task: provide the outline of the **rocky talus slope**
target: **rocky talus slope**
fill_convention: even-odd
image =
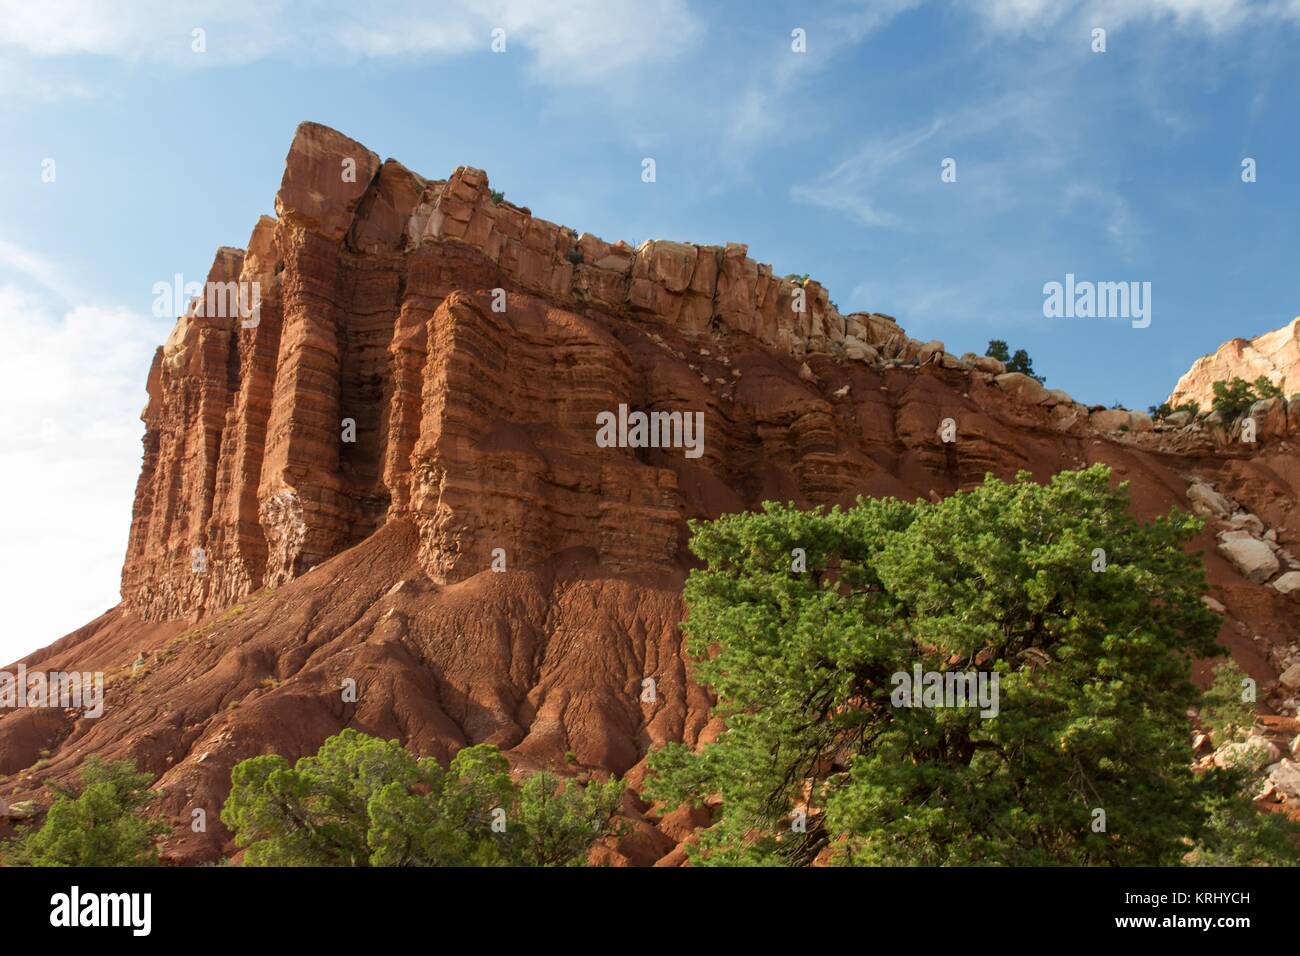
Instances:
[[[518,767],[626,774],[639,784],[647,749],[678,739],[695,745],[716,733],[706,693],[692,682],[678,627],[689,557],[686,522],[784,499],[803,505],[849,503],[859,496],[935,497],[1025,468],[1039,477],[1101,461],[1131,483],[1135,511],[1146,520],[1175,506],[1201,509],[1211,522],[1200,539],[1227,643],[1287,730],[1300,688],[1297,578],[1300,423],[1283,408],[1254,444],[1239,441],[1232,422],[1153,423],[1145,414],[1085,406],[989,359],[914,340],[884,314],[840,315],[820,284],[780,278],[739,246],[652,241],[635,248],[546,222],[492,192],[485,172],[459,167],[444,180],[427,179],[332,130],[304,123],[291,144],[273,217],[257,222],[245,250],[219,249],[210,282],[257,284],[261,303],[250,316],[191,309],[157,353],[148,377],[143,457],[118,607],[23,661],[29,669],[106,671],[109,691],[102,718],[57,709],[0,711],[0,796],[11,805],[44,800],[43,783],[69,778],[87,754],[131,759],[159,776],[160,809],[176,827],[165,854],[181,863],[213,859],[234,849],[217,818],[234,762],[259,753],[305,754],[345,726],[400,739],[417,752],[445,757],[467,743],[496,742]],[[703,415],[704,449],[601,447],[596,416],[619,410]],[[659,820],[631,793],[632,833],[600,851],[611,863],[676,864],[699,817],[683,811]],[[206,832],[191,830],[192,810],[207,811]]]

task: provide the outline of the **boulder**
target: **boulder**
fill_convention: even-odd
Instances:
[[[1262,584],[1279,571],[1279,561],[1267,544],[1243,530],[1221,532],[1218,537],[1218,550],[1232,562],[1238,571],[1254,583]]]
[[[634,277],[643,277],[673,293],[682,293],[687,289],[694,273],[698,250],[696,246],[685,243],[661,240],[653,240],[643,243],[637,253],[637,260],[633,273]]]
[[[844,342],[844,354],[850,360],[874,363],[879,359],[879,353],[874,347],[863,342],[853,335],[846,335]]]
[[[1255,515],[1240,510],[1228,518],[1229,525],[1234,529],[1245,530],[1255,537],[1263,537],[1265,533],[1264,523]]]
[[[937,359],[941,359],[945,351],[945,344],[940,340],[931,340],[920,346],[917,357],[922,365],[927,364]]]
[[[1300,571],[1292,571],[1285,572],[1269,585],[1284,595],[1295,595],[1296,600],[1300,600]]]
[[[344,134],[315,123],[305,122],[298,126],[286,160],[284,175],[275,202],[278,217],[336,241],[342,238],[351,227],[356,209],[381,166],[378,155]]]
[[[1208,484],[1198,482],[1192,484],[1189,488],[1187,494],[1193,512],[1201,517],[1213,516],[1222,518],[1230,514],[1231,506],[1227,499]]]
[[[39,813],[39,808],[35,801],[28,800],[16,802],[10,805],[3,805],[3,801],[0,801],[0,819],[7,819],[11,821],[20,821],[32,819]]]
[[[969,370],[971,366],[957,357],[950,353],[944,352],[941,356],[939,361],[943,367],[951,369]]]
[[[1052,421],[1051,425],[1056,431],[1067,432],[1073,429],[1082,422],[1086,422],[1088,413],[1086,407],[1078,404],[1058,404],[1051,408]]]
[[[1006,372],[996,376],[993,381],[996,386],[1026,404],[1035,405],[1041,404],[1047,396],[1047,391],[1040,382],[1021,372]]]
[[[1223,768],[1231,768],[1245,761],[1261,766],[1277,761],[1282,755],[1280,748],[1262,736],[1252,735],[1247,740],[1228,743],[1216,750],[1213,757],[1214,765]]]
[[[1137,411],[1133,411],[1129,413],[1129,420],[1128,424],[1131,431],[1139,433],[1152,431],[1154,428],[1154,424],[1148,413]]]
[[[1095,430],[1105,432],[1113,432],[1129,428],[1131,423],[1130,411],[1122,409],[1107,409],[1091,413],[1089,417],[1089,423]]]
[[[1254,402],[1249,411],[1247,416],[1255,421],[1255,434],[1257,440],[1284,438],[1288,432],[1288,423],[1287,404],[1284,399],[1275,397]]]
[[[1268,767],[1268,780],[1277,790],[1291,798],[1300,797],[1300,764],[1293,760],[1284,758]]]
[[[1279,677],[1279,684],[1289,690],[1300,690],[1300,663],[1289,666]]]
[[[862,345],[859,350],[861,354],[860,360],[873,365],[878,363],[880,358],[879,352],[873,347],[868,345]]]
[[[972,363],[977,370],[998,376],[1004,374],[1006,370],[1005,364],[999,360],[988,356],[975,356]]]
[[[1210,610],[1218,614],[1223,615],[1227,613],[1227,608],[1218,600],[1208,595],[1204,595],[1201,599],[1203,604]]]
[[[867,344],[873,345],[888,355],[887,350],[881,347],[897,339],[899,349],[906,335],[891,317],[878,314],[869,314],[864,317],[855,316],[862,327],[860,331],[854,331],[855,336]]]

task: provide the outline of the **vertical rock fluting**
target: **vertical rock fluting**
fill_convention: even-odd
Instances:
[[[673,471],[592,458],[593,447],[547,437],[588,432],[597,412],[647,397],[624,368],[605,364],[613,340],[593,323],[537,302],[637,317],[696,335],[719,323],[795,353],[843,336],[844,323],[815,282],[801,288],[745,257],[745,246],[709,247],[650,241],[637,250],[551,224],[510,203],[494,202],[484,172],[460,167],[445,181],[429,181],[326,127],[303,123],[294,137],[276,204],[278,219],[261,218],[245,252],[222,249],[206,287],[235,283],[258,304],[256,320],[237,314],[183,316],[150,371],[144,457],[123,578],[125,602],[149,620],[194,615],[228,604],[263,586],[280,584],[374,532],[391,514],[412,510],[421,517],[427,569],[440,580],[477,570],[497,546],[524,562],[590,539],[590,527],[600,527],[599,548],[615,567],[637,567],[676,548],[676,478]],[[623,512],[630,507],[658,530],[649,540],[632,540]],[[502,509],[497,542],[480,541],[481,513],[488,507]],[[517,420],[520,406],[541,409],[535,428],[495,429],[490,423]],[[493,288],[514,292],[509,313],[496,314],[482,295]],[[539,517],[527,490],[568,502]],[[538,394],[511,394],[502,383],[529,376]],[[807,296],[806,312],[791,308],[796,294]]]
[[[239,378],[239,358],[234,332],[238,315],[218,315],[200,299],[178,321],[166,343],[155,354],[148,381],[149,400],[143,416],[146,425],[144,466],[138,485],[131,532],[123,574],[123,592],[136,598],[136,606],[148,617],[175,617],[206,606],[213,578],[207,574],[207,531],[217,489],[220,456],[234,384]],[[243,250],[219,249],[205,287],[222,289],[239,280],[244,258]]]
[[[818,283],[777,278],[741,245],[705,246],[653,240],[636,249],[550,223],[492,193],[485,172],[461,167],[444,180],[428,180],[326,127],[308,123],[297,129],[276,200],[277,217],[260,219],[245,251],[221,250],[209,283],[237,283],[258,305],[256,318],[187,315],[180,320],[150,372],[144,457],[122,586],[126,605],[149,620],[199,615],[230,604],[265,585],[277,586],[363,540],[396,515],[416,519],[424,570],[438,582],[455,581],[485,568],[497,548],[524,565],[571,547],[591,548],[613,570],[665,568],[679,557],[681,516],[689,500],[709,497],[741,505],[750,493],[782,491],[755,480],[753,442],[763,443],[766,457],[791,460],[791,482],[814,500],[831,500],[851,485],[858,465],[838,454],[841,437],[827,403],[788,418],[768,407],[738,437],[730,405],[755,385],[677,369],[662,379],[645,378],[627,350],[652,347],[645,331],[657,328],[679,341],[735,332],[787,355],[803,356],[840,348],[849,328],[866,335],[862,318],[840,316]],[[593,438],[596,414],[624,405],[648,411],[705,412],[711,437],[699,462],[660,452],[596,448]]]
[[[262,586],[267,559],[267,541],[258,518],[258,492],[283,318],[277,271],[279,263],[275,240],[276,220],[263,216],[253,231],[240,275],[241,287],[256,291],[256,303],[247,317],[241,316],[238,332],[238,378],[233,399],[227,408],[213,506],[205,547],[208,553],[209,596],[214,607],[228,604]]]
[[[69,781],[88,753],[131,761],[157,775],[162,809],[176,824],[169,859],[211,859],[234,850],[219,823],[198,834],[187,826],[196,807],[216,820],[238,760],[273,751],[294,760],[349,725],[444,759],[471,741],[501,745],[516,766],[599,768],[640,782],[647,750],[674,740],[694,746],[719,730],[706,691],[692,681],[679,625],[689,557],[687,521],[789,500],[800,506],[847,504],[860,495],[934,498],[1024,468],[1039,478],[1098,461],[1134,485],[1134,513],[1144,521],[1186,502],[1189,475],[1213,482],[1268,524],[1277,561],[1292,565],[1297,532],[1288,522],[1300,475],[1285,441],[1225,450],[1211,434],[1136,423],[1133,413],[1087,408],[988,357],[948,355],[941,342],[918,343],[883,314],[838,315],[817,283],[780,279],[737,244],[708,247],[654,240],[635,249],[551,224],[493,194],[482,171],[462,168],[430,181],[326,128],[304,123],[290,149],[274,217],[260,218],[244,251],[220,249],[208,277],[228,308],[192,308],[158,351],[148,375],[144,452],[119,607],[27,660],[56,669],[102,669],[111,674],[103,719],[26,709],[0,716],[0,785],[9,800],[28,799],[44,775]],[[1221,639],[1279,707],[1278,662],[1292,666],[1295,593],[1239,574],[1208,530],[1196,542],[1225,613]],[[607,446],[596,441],[597,415],[620,410],[703,416],[703,448]],[[659,858],[689,831],[641,819],[624,849],[643,863]],[[231,286],[258,303],[248,316],[227,306]],[[355,680],[357,700],[341,700],[342,681]],[[959,430],[955,443],[938,437],[946,422]]]

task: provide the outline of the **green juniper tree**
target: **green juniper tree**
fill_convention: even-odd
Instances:
[[[696,753],[676,744],[651,754],[647,793],[666,807],[720,798],[720,806],[692,856],[700,864],[806,864],[819,855],[842,864],[1175,864],[1208,825],[1207,793],[1189,769],[1187,708],[1198,700],[1190,675],[1190,657],[1215,655],[1218,619],[1201,603],[1205,577],[1199,559],[1182,550],[1201,522],[1177,512],[1144,526],[1128,513],[1126,485],[1113,490],[1108,469],[1099,465],[1036,485],[1023,473],[1014,484],[989,477],[982,486],[935,503],[861,499],[852,509],[803,511],[769,502],[762,511],[693,524],[692,550],[705,562],[686,584],[688,646],[697,659],[696,675],[715,692],[726,731]],[[1000,675],[1000,712],[985,720],[975,708],[900,708],[891,703],[892,677],[919,664],[927,671],[981,671]],[[806,572],[791,556],[798,548],[806,557]]]
[[[1238,377],[1228,380],[1215,381],[1212,385],[1213,396],[1212,408],[1228,419],[1234,419],[1248,412],[1255,402],[1263,399],[1283,397],[1283,389],[1271,383],[1266,376],[1260,376],[1253,382],[1248,382]]]
[[[1243,692],[1243,683],[1248,677],[1234,661],[1228,660],[1216,666],[1212,685],[1203,696],[1200,714],[1201,722],[1212,736],[1216,745],[1222,745],[1231,741],[1242,732],[1249,731],[1254,722],[1255,710],[1253,703]]]
[[[143,813],[156,795],[148,789],[154,777],[147,773],[138,773],[131,761],[106,762],[91,755],[79,771],[80,790],[52,787],[57,793],[40,828],[31,827],[0,847],[0,862],[12,866],[67,866],[86,867],[151,866],[157,864],[156,839],[169,831],[167,826]]]
[[[385,741],[348,729],[324,742],[316,755],[302,758],[292,766],[280,755],[253,757],[232,769],[232,789],[220,816],[246,850],[245,865],[427,866],[582,866],[594,841],[619,829],[618,816],[624,785],[617,779],[580,786],[544,772],[533,774],[519,784],[511,779],[509,764],[494,745],[479,745],[460,749],[446,770],[433,758],[415,758],[395,740]]]
[[[1014,354],[1010,353],[1007,343],[1003,340],[990,340],[985,355],[1003,362],[1008,372],[1020,372],[1043,384],[1046,380],[1045,376],[1040,376],[1034,371],[1032,359],[1025,349],[1017,349]]]

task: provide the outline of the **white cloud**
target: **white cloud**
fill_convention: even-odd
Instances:
[[[1287,14],[1285,9],[1270,0],[1255,2],[1248,0],[972,0],[971,7],[993,28],[1005,31],[1038,31],[1065,21],[1078,26],[1115,28],[1129,23],[1172,20],[1180,27],[1203,30],[1215,34],[1232,31],[1252,19],[1268,19]]]
[[[959,188],[943,193],[945,200],[954,199],[987,210],[1003,210],[1026,199],[1026,189],[1019,183],[1011,184],[1008,180],[1029,170],[1055,167],[1058,148],[1043,136],[1051,128],[1052,96],[1040,86],[1008,93],[990,101],[976,103],[884,139],[874,133],[856,151],[810,183],[794,185],[790,195],[798,200],[849,213],[868,227],[902,227],[909,219],[895,210],[912,207],[919,201],[934,201],[942,189],[939,166],[944,158],[956,158]],[[1016,159],[1011,165],[992,159],[986,145],[972,146],[995,136],[1003,155]]]
[[[886,26],[899,15],[919,5],[923,0],[859,0],[830,14],[813,7],[799,11],[794,18],[805,32],[805,52],[797,53],[791,49],[792,35],[781,34],[774,38],[771,55],[752,62],[746,86],[730,101],[731,111],[722,128],[724,149],[742,155],[799,118],[807,118],[806,110],[794,95],[800,81],[828,67],[834,59]]]
[[[22,279],[38,285],[45,290],[54,293],[62,299],[75,298],[76,294],[71,288],[69,282],[59,268],[50,261],[15,243],[0,238],[0,270],[16,273]]]
[[[81,305],[60,312],[49,308],[49,296],[0,282],[0,325],[7,345],[0,352],[0,398],[5,434],[0,446],[0,495],[6,503],[5,543],[0,552],[0,601],[6,609],[6,628],[0,632],[0,667],[88,622],[119,601],[118,584],[141,457],[139,413],[145,402],[143,383],[154,348],[166,331],[161,321],[123,309]]]
[[[790,193],[795,199],[848,213],[867,226],[893,226],[899,223],[898,217],[879,208],[879,197],[890,194],[897,187],[888,181],[903,163],[913,161],[918,148],[932,139],[945,125],[945,121],[937,119],[925,127],[905,132],[884,142],[869,141],[855,153],[835,166],[812,183],[793,186]]]
[[[85,54],[195,66],[238,64],[274,57],[326,62],[489,53],[493,28],[506,30],[506,55],[521,49],[540,80],[560,86],[618,79],[619,72],[641,62],[669,58],[696,39],[702,26],[683,0],[453,0],[439,4],[406,0],[378,7],[339,0],[310,4],[266,3],[261,0],[204,0],[184,5],[165,0],[113,4],[89,0],[0,0],[0,43],[38,57]],[[204,30],[205,53],[192,51],[194,29]]]
[[[996,28],[1007,30],[1022,29],[1043,24],[1058,19],[1067,8],[1067,0],[973,0],[972,7]]]
[[[1105,235],[1121,254],[1130,255],[1135,249],[1137,225],[1128,201],[1114,189],[1086,183],[1076,183],[1066,187],[1062,214],[1069,214],[1077,205],[1092,206],[1099,210],[1098,220],[1103,223]]]

